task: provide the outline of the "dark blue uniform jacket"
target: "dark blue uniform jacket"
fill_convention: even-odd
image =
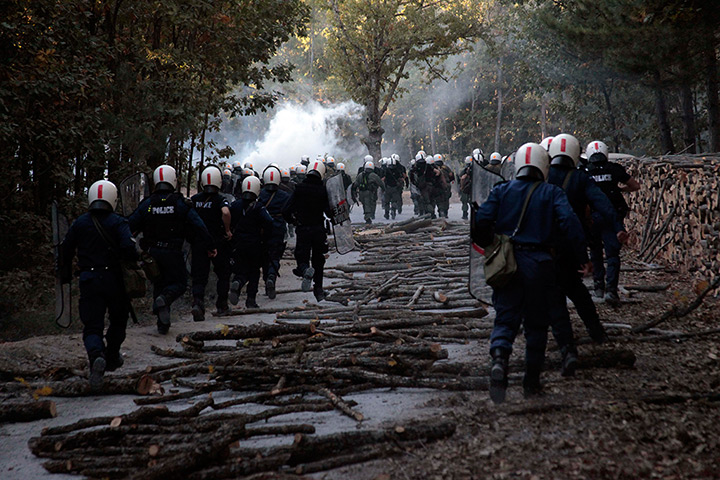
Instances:
[[[62,244],[61,278],[67,282],[71,279],[72,259],[77,248],[78,264],[81,271],[89,270],[93,268],[102,268],[119,269],[119,260],[118,256],[101,236],[92,220],[91,213],[87,212],[80,216],[71,226]],[[131,235],[127,220],[119,215],[105,211],[94,211],[92,215],[96,216],[110,238],[114,239],[119,248],[119,255],[125,260],[137,260],[138,256]]]
[[[534,192],[529,204],[520,230],[514,238],[514,243],[547,250],[557,244],[557,240],[563,236],[568,240],[573,249],[577,259],[583,264],[588,262],[586,242],[580,221],[573,211],[563,190],[551,184],[541,183]],[[474,240],[481,246],[487,246],[492,242],[494,234],[512,235],[517,225],[525,198],[534,182],[523,178],[499,185],[492,190],[486,202],[481,205],[476,214],[476,226],[477,236]]]

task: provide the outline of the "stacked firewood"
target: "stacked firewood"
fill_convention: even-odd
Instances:
[[[628,227],[636,232],[637,238],[635,245],[639,259],[645,262],[663,261],[674,266],[684,272],[695,272],[699,279],[711,279],[720,273],[720,209],[718,173],[720,168],[720,155],[678,155],[626,160],[621,162],[641,184],[641,190],[628,196],[628,202],[632,210],[628,218]]]

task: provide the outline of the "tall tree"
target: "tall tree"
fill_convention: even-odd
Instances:
[[[352,98],[366,108],[367,135],[362,140],[374,158],[380,158],[383,133],[382,120],[392,102],[405,91],[400,82],[408,76],[408,66],[421,64],[435,74],[441,75],[443,71],[442,59],[470,47],[467,40],[477,35],[481,14],[482,3],[468,0],[321,0],[318,5],[326,10],[331,27],[329,49],[335,72]]]

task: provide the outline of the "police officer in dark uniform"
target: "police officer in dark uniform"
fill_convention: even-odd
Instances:
[[[279,189],[284,191],[290,194],[294,191],[295,184],[291,180],[291,176],[289,168],[281,168],[281,182],[279,186]]]
[[[561,188],[565,191],[571,206],[583,225],[584,232],[590,232],[586,221],[588,208],[600,213],[607,222],[613,226],[618,237],[625,241],[628,236],[621,223],[617,221],[614,209],[607,197],[585,172],[576,168],[580,158],[580,144],[574,136],[567,134],[559,134],[549,145],[549,154],[551,161],[548,182]],[[558,282],[565,295],[572,300],[580,317],[583,321],[591,338],[595,341],[601,343],[607,340],[607,336],[601,323],[593,301],[578,272],[581,262],[574,257],[571,247],[564,238],[556,247],[556,266],[558,273]],[[576,353],[569,316],[566,309],[563,318],[556,319],[559,323],[553,323],[553,332],[563,352],[563,375],[571,375],[575,372]]]
[[[194,321],[203,321],[205,317],[205,308],[204,301],[205,291],[208,281],[211,262],[217,277],[217,291],[216,306],[218,315],[225,315],[229,313],[228,296],[230,281],[230,249],[228,241],[232,236],[230,228],[231,220],[228,200],[219,192],[222,182],[219,169],[214,166],[209,166],[202,171],[200,178],[203,191],[191,197],[191,203],[204,223],[212,237],[217,250],[217,255],[211,259],[201,246],[195,245],[193,249],[191,270],[193,303],[192,312]]]
[[[611,223],[598,212],[592,212],[592,239],[590,243],[591,254],[594,270],[594,283],[595,297],[603,298],[611,306],[619,305],[618,287],[620,268],[620,254],[621,244],[616,234],[615,226]],[[617,220],[622,223],[630,209],[623,196],[622,192],[633,192],[639,190],[640,185],[622,166],[608,160],[608,148],[602,141],[593,141],[586,147],[586,153],[588,160],[588,172],[599,188],[606,194],[616,211]],[[603,247],[605,254],[606,269],[603,260]]]
[[[464,160],[464,168],[458,173],[459,183],[459,192],[462,205],[462,219],[467,221],[469,206],[472,200],[472,156],[466,156]]]
[[[264,262],[263,267],[263,278],[265,282],[266,295],[272,300],[276,297],[275,285],[279,275],[280,263],[286,247],[285,239],[287,232],[287,224],[283,217],[282,212],[291,195],[280,188],[281,184],[281,171],[275,167],[269,167],[263,173],[263,187],[257,201],[264,206],[273,220],[273,226],[264,232],[263,239]]]
[[[331,211],[327,191],[323,183],[325,167],[322,162],[317,161],[312,163],[304,181],[298,185],[288,201],[283,211],[283,215],[288,222],[296,225],[297,240],[294,254],[298,267],[292,270],[295,275],[302,278],[302,291],[310,291],[311,283],[314,283],[313,290],[316,301],[321,301],[326,297],[323,288],[323,270],[325,262],[325,255],[328,251],[327,237],[324,215],[331,218]]]
[[[211,236],[201,218],[182,194],[176,191],[177,179],[175,169],[168,165],[161,165],[153,172],[154,188],[153,194],[142,202],[129,218],[130,230],[135,234],[144,233],[139,245],[152,256],[159,267],[161,277],[153,283],[153,313],[157,315],[158,333],[165,334],[169,331],[171,317],[170,312],[171,304],[184,293],[187,287],[187,275],[184,256],[182,251],[184,240],[188,239],[196,251],[214,257],[217,253]]]
[[[353,182],[351,178],[347,173],[346,171],[346,167],[344,163],[338,163],[337,166],[337,170],[342,177],[343,181],[343,184],[346,191],[351,186]]]
[[[557,302],[565,302],[564,297],[556,285],[556,277],[551,248],[562,234],[568,239],[578,259],[585,264],[584,271],[590,271],[582,228],[562,189],[544,182],[549,168],[549,161],[546,150],[538,144],[530,143],[522,146],[517,153],[517,179],[497,186],[491,192],[486,202],[481,205],[476,214],[475,242],[483,248],[493,243],[494,234],[504,234],[513,238],[517,271],[506,286],[494,288],[493,303],[496,313],[490,348],[492,363],[490,375],[490,397],[496,403],[504,402],[507,385],[508,360],[516,336],[522,322],[526,339],[526,366],[523,384],[525,395],[532,395],[541,392],[540,379],[552,309],[557,308]],[[516,231],[522,208],[529,195],[529,200],[522,224]]]
[[[407,181],[407,174],[404,166],[400,164],[399,155],[392,154],[385,167],[383,180],[385,184],[385,198],[383,203],[385,211],[384,217],[388,220],[391,216],[394,220],[397,214],[402,214],[402,195],[403,189]]]
[[[232,203],[230,208],[232,223],[232,241],[233,279],[230,289],[229,301],[235,306],[239,300],[239,292],[246,283],[247,289],[246,308],[258,308],[256,300],[261,269],[264,257],[262,247],[263,231],[270,231],[273,226],[273,220],[263,205],[258,200],[262,183],[257,177],[249,176],[243,180],[241,198]]]
[[[122,366],[123,360],[120,354],[120,348],[126,336],[126,327],[130,303],[123,287],[120,260],[136,261],[138,257],[127,221],[113,212],[117,199],[117,188],[110,182],[102,180],[94,183],[88,193],[89,211],[78,218],[70,227],[61,247],[60,271],[63,283],[69,283],[72,275],[72,259],[77,251],[80,274],[79,283],[80,293],[79,312],[83,327],[83,340],[89,360],[90,370],[89,380],[92,390],[98,390],[102,385],[102,378],[105,371],[112,371]],[[94,222],[99,222],[106,236],[118,247],[110,246]],[[109,315],[109,326],[103,340],[105,313]]]

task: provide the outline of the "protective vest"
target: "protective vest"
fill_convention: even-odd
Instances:
[[[387,187],[395,187],[401,184],[402,172],[399,168],[393,167],[388,167],[385,177],[385,183]]]
[[[186,213],[185,209],[181,209],[182,194],[172,193],[166,196],[158,193],[151,195],[143,230],[145,239],[152,242],[165,242],[180,241],[181,244],[184,237],[184,224]]]
[[[618,177],[618,170],[623,168],[608,161],[602,162],[591,162],[588,167],[588,172],[597,185],[608,197],[618,213],[624,215],[629,211],[629,207],[626,202],[618,185],[621,180]]]
[[[370,174],[371,173],[365,172],[364,172],[360,174],[360,178],[358,183],[358,187],[360,191],[366,191],[371,189]]]
[[[222,220],[222,208],[229,205],[225,198],[218,193],[211,193],[201,192],[190,198],[193,206],[215,240],[222,238],[225,230]]]

